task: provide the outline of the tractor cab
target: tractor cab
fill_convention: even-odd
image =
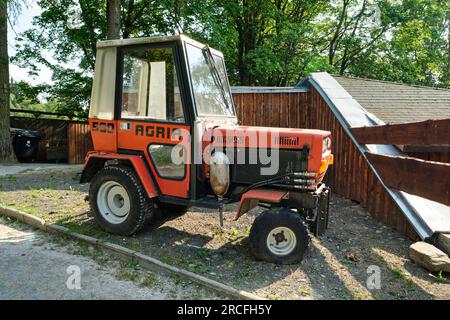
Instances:
[[[257,206],[269,208],[256,219],[251,232],[251,244],[257,257],[271,262],[290,263],[300,260],[309,242],[310,230],[317,235],[323,234],[328,222],[329,189],[322,183],[327,168],[333,161],[330,132],[316,130],[239,126],[222,53],[183,35],[174,36],[103,41],[98,43],[89,117],[89,121],[94,150],[86,155],[81,182],[90,182],[89,200],[95,220],[106,230],[118,234],[130,235],[137,232],[152,218],[155,207],[166,213],[183,213],[191,206],[218,208],[222,218],[222,206],[226,203],[239,202],[235,219]]]

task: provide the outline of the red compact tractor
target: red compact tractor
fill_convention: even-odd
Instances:
[[[153,217],[156,206],[164,213],[184,213],[191,206],[206,207],[219,209],[222,225],[222,205],[240,201],[235,219],[257,206],[267,208],[254,220],[249,239],[251,251],[257,258],[271,262],[288,264],[300,261],[310,242],[310,234],[321,235],[327,227],[330,190],[321,182],[332,160],[330,131],[240,126],[237,120],[222,53],[182,35],[165,37],[102,41],[98,43],[89,121],[95,151],[87,153],[81,179],[81,183],[90,182],[89,199],[93,215],[100,226],[110,232],[128,236],[139,231]]]

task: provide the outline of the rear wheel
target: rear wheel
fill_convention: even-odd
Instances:
[[[273,208],[262,213],[256,218],[251,229],[249,239],[251,250],[257,259],[279,264],[290,264],[297,263],[301,261],[310,243],[310,237],[307,225],[302,217],[297,213],[286,208]]]
[[[99,225],[108,232],[124,235],[131,235],[137,232],[153,217],[154,209],[153,203],[149,200],[145,191],[139,179],[132,168],[117,166],[109,166],[98,171],[92,180],[89,191],[90,204],[94,218]]]

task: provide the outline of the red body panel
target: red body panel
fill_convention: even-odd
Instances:
[[[308,171],[318,173],[322,164],[322,160],[328,160],[331,150],[323,155],[322,147],[324,138],[331,136],[331,133],[327,131],[306,129],[288,128],[275,128],[261,127],[238,126],[234,127],[219,127],[207,130],[203,137],[203,143],[205,148],[210,143],[212,134],[214,136],[212,146],[225,147],[269,148],[288,149],[300,149],[306,146],[309,146]],[[318,182],[322,181],[325,172],[315,177]]]
[[[151,175],[147,172],[148,168],[140,156],[136,156],[143,164],[137,166],[147,174],[139,174],[144,185],[148,186],[153,183],[152,177],[154,178],[161,194],[183,198],[189,198],[190,183],[191,143],[190,135],[191,130],[190,126],[179,124],[170,124],[157,122],[128,120],[121,120],[117,121],[89,119],[95,151],[107,152],[109,158],[134,157],[117,154],[118,150],[137,151],[143,154],[150,167]],[[284,128],[275,128],[240,126],[232,127],[219,127],[208,129],[204,132],[202,139],[203,143],[202,149],[214,147],[232,147],[294,149],[309,148],[308,171],[317,173],[316,182],[322,181],[327,167],[332,161],[331,149],[323,153],[323,139],[330,136],[330,132],[319,130]],[[148,146],[153,143],[172,145],[181,144],[186,152],[187,161],[184,179],[173,179],[160,177],[149,155]],[[209,176],[209,166],[204,163],[205,175]]]
[[[286,195],[287,191],[282,190],[270,189],[252,189],[243,194],[235,217],[235,220],[239,219],[240,216],[253,208],[257,206],[260,200],[264,200],[264,202],[273,203],[279,203],[284,196]]]
[[[133,166],[145,189],[149,198],[157,197],[158,194],[152,180],[144,161],[141,156],[133,155],[127,155],[114,153],[91,151],[86,156],[85,163],[84,167],[88,163],[90,158],[116,159],[129,160]],[[83,170],[85,169],[83,166]]]
[[[89,119],[90,130],[93,142],[94,150],[98,151],[113,152],[117,152],[117,120],[107,120],[93,119]]]
[[[189,136],[190,128],[189,126],[174,124],[166,124],[154,122],[149,122],[125,120],[118,120],[118,140],[117,145],[118,149],[122,149],[143,152],[150,166],[153,175],[160,190],[161,194],[184,198],[189,198],[190,166],[186,164],[185,173],[185,177],[181,180],[163,178],[159,176],[147,150],[148,146],[153,143],[158,144],[166,144],[173,145],[180,144],[184,146],[187,154],[187,163],[190,163],[190,151],[191,149]]]

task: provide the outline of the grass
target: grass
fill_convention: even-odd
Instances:
[[[438,282],[445,282],[446,280],[447,279],[443,276],[443,272],[441,271],[440,270],[437,274],[436,278]]]
[[[131,270],[127,268],[121,268],[115,275],[115,277],[119,280],[125,281],[129,281],[136,282],[139,278],[139,273],[135,270]]]
[[[303,296],[309,296],[311,293],[311,288],[307,287],[300,287],[299,289],[299,293]]]
[[[207,249],[203,248],[200,248],[196,250],[196,254],[198,258],[203,259],[209,258],[210,254],[210,253]]]
[[[247,226],[245,233],[245,236],[248,237],[250,236],[251,228],[251,226]]]
[[[397,269],[392,269],[391,271],[394,278],[394,279],[401,280],[407,280],[407,275],[403,270],[399,269],[395,268]]]
[[[120,244],[130,249],[136,251],[142,251],[142,244],[134,242],[123,242]]]
[[[248,278],[254,271],[254,267],[250,264],[246,264],[242,270],[237,274],[237,278],[244,279],[244,278]]]
[[[57,224],[66,227],[72,232],[83,234],[94,237],[100,239],[104,239],[109,238],[109,234],[105,231],[104,231],[94,224],[86,225],[81,225],[76,222],[69,221],[65,220],[65,221],[60,220],[55,223]]]
[[[13,182],[17,181],[17,177],[14,175],[9,174],[1,177],[0,178],[0,182],[2,181],[9,182]]]
[[[154,273],[150,272],[148,272],[144,277],[140,285],[142,287],[154,287],[158,285],[159,283],[158,277]]]
[[[238,230],[234,228],[233,227],[229,234],[231,237],[237,238],[239,235],[239,230]]]

